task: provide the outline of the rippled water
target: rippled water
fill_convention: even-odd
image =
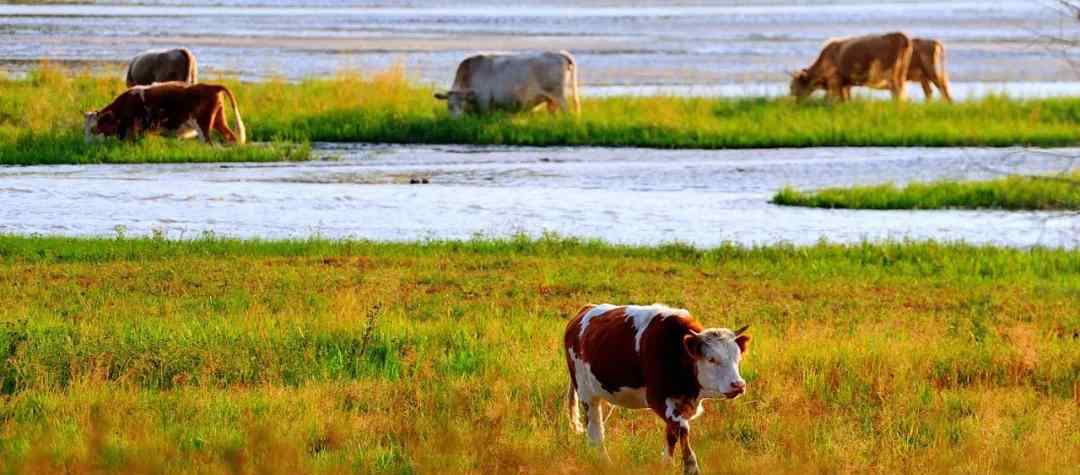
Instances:
[[[775,93],[791,71],[809,64],[826,38],[897,29],[943,40],[948,48],[948,68],[961,96],[975,96],[1023,82],[1023,87],[1008,90],[1020,95],[1076,94],[1080,90],[1074,70],[1061,60],[1060,50],[1048,48],[1035,39],[1038,35],[1071,36],[1079,24],[1058,14],[1046,3],[1027,1],[786,2],[688,1],[674,5],[662,1],[590,0],[581,2],[524,0],[509,6],[489,0],[443,2],[431,0],[396,1],[360,0],[305,2],[297,0],[188,0],[100,1],[85,5],[0,5],[0,67],[18,71],[43,58],[96,65],[115,75],[122,71],[122,62],[146,48],[185,45],[195,50],[204,69],[254,78],[277,75],[295,78],[332,73],[342,69],[381,70],[399,62],[420,80],[448,84],[458,60],[478,50],[569,49],[579,57],[586,94],[621,92],[678,94],[685,90],[728,95]]]
[[[313,236],[406,240],[553,231],[569,236],[596,237],[623,243],[687,242],[706,247],[724,242],[753,243],[877,240],[912,238],[1023,246],[1040,245],[1076,247],[1080,244],[1080,214],[978,211],[850,211],[777,207],[766,202],[777,189],[788,184],[803,188],[943,178],[985,178],[1007,173],[1041,173],[1069,169],[1080,150],[1033,151],[992,149],[819,149],[715,151],[664,151],[631,149],[559,148],[348,146],[320,145],[317,152],[326,160],[292,164],[224,165],[205,164],[0,167],[0,233],[34,233],[76,235],[110,235],[120,226],[132,235],[162,230],[172,237],[193,237],[207,231],[222,235],[272,238]],[[429,184],[408,184],[427,179]]]

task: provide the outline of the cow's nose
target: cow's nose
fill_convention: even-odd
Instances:
[[[731,383],[731,387],[736,390],[740,391],[745,390],[746,384],[744,381],[735,381]]]

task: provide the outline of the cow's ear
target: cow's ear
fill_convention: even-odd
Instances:
[[[438,100],[448,100],[450,96],[446,93],[442,92],[437,92],[435,93],[434,94],[434,98]]]
[[[696,360],[702,358],[702,347],[703,343],[699,335],[695,333],[690,333],[692,334],[685,335],[683,339],[683,345],[687,353],[691,358]]]
[[[750,335],[741,335],[734,339],[739,348],[741,353],[744,354],[748,351],[748,346],[751,339]]]

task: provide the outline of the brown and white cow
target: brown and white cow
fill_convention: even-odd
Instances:
[[[850,38],[831,40],[826,43],[816,61],[809,67],[794,74],[790,84],[790,94],[801,100],[819,89],[825,89],[828,98],[843,101],[850,99],[850,87],[855,86],[864,86],[876,89],[888,89],[896,100],[906,100],[906,82],[913,52],[913,44],[906,34],[895,32],[882,35],[872,35]]]
[[[451,91],[435,93],[435,99],[446,100],[451,117],[457,118],[467,113],[485,114],[497,110],[512,111],[530,111],[544,104],[551,113],[558,111],[580,113],[577,67],[575,59],[568,51],[510,54],[489,53],[471,56],[459,63]]]
[[[689,442],[689,422],[702,413],[701,400],[721,397],[732,399],[744,393],[747,385],[738,371],[741,359],[751,338],[743,333],[747,327],[734,331],[723,328],[706,329],[685,310],[672,308],[659,304],[647,306],[619,306],[604,304],[585,306],[568,324],[564,338],[565,352],[570,378],[568,401],[571,423],[577,432],[584,432],[579,406],[584,406],[587,429],[591,441],[602,448],[604,435],[603,403],[633,409],[650,409],[666,422],[666,459],[671,460],[677,443],[681,443],[684,473],[699,473],[698,462]]]
[[[135,56],[129,63],[125,76],[126,84],[128,88],[139,85],[149,85],[160,82],[180,81],[192,84],[197,83],[197,61],[194,55],[186,48],[179,48],[175,49],[146,51]]]
[[[194,128],[203,140],[210,144],[212,130],[220,131],[225,140],[242,144],[246,143],[246,130],[235,97],[226,86],[211,84],[190,84],[179,82],[168,82],[130,88],[101,110],[86,113],[84,127],[85,139],[90,142],[97,136],[132,138],[144,132],[179,131],[186,127]],[[238,135],[234,135],[227,124],[224,113],[223,95],[228,98],[234,111]]]

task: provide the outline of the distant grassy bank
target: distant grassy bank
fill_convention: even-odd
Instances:
[[[926,183],[911,183],[901,187],[890,184],[844,188],[830,188],[805,192],[788,187],[781,190],[772,199],[773,203],[782,205],[827,208],[862,209],[943,209],[948,208],[1026,210],[1080,210],[1080,169],[1067,175],[1042,177],[1012,176],[987,181],[955,181],[945,180]]]
[[[283,141],[239,147],[208,147],[195,141],[180,141],[155,137],[133,143],[110,140],[90,145],[83,143],[83,112],[102,108],[124,89],[122,81],[115,78],[103,78],[47,66],[33,70],[25,79],[15,80],[0,78],[0,165],[64,164],[69,163],[153,163],[186,162],[255,162],[309,159],[311,149],[302,141]],[[230,112],[228,119],[232,125],[233,116]]]
[[[361,242],[31,238],[0,236],[0,473],[669,473],[676,469],[662,464],[663,424],[649,412],[617,410],[607,424],[612,465],[603,465],[580,434],[569,432],[563,401],[568,380],[559,342],[567,320],[585,302],[661,302],[687,307],[709,326],[749,324],[754,340],[741,368],[751,391],[736,402],[711,401],[691,429],[700,460],[708,473],[905,473],[913,468],[930,473],[1066,473],[1080,464],[1080,434],[1080,313],[1080,252],[1042,249],[1019,250],[927,243],[746,247],[728,246],[703,251],[685,246],[629,247],[554,238],[410,244]]]
[[[629,146],[663,148],[754,148],[831,146],[1062,146],[1080,144],[1080,99],[1011,100],[999,97],[955,104],[925,103],[894,104],[888,101],[858,101],[837,106],[811,102],[800,106],[787,99],[721,99],[717,98],[627,97],[585,99],[581,119],[534,114],[448,120],[444,104],[433,99],[431,87],[414,84],[399,68],[372,75],[352,73],[294,83],[278,80],[250,83],[204,78],[210,82],[226,82],[237,94],[251,140],[306,143],[310,141],[483,144],[550,146]],[[154,152],[137,150],[103,151],[75,143],[81,135],[82,112],[102,107],[124,88],[118,77],[103,78],[50,67],[39,67],[25,79],[0,81],[0,163],[57,163],[65,161],[182,161],[196,155],[169,142]],[[226,160],[300,158],[273,147],[259,151],[220,150],[208,153]]]

